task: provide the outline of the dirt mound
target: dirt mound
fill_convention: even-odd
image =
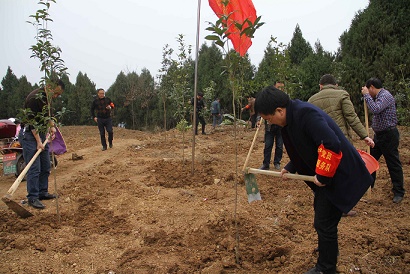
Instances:
[[[314,265],[317,255],[315,251],[317,242],[313,224],[313,194],[302,181],[280,179],[262,175],[256,176],[263,200],[248,205],[241,169],[255,131],[241,128],[234,139],[233,127],[220,127],[206,135],[196,136],[195,161],[192,166],[192,136],[175,131],[163,133],[150,133],[114,128],[114,148],[101,152],[97,127],[63,127],[62,131],[68,147],[68,152],[58,157],[59,166],[50,175],[50,192],[59,194],[59,200],[45,201],[46,209],[40,211],[28,208],[35,216],[22,220],[3,203],[0,208],[0,273],[303,273]],[[392,203],[390,178],[385,163],[381,160],[376,187],[364,197],[355,208],[358,216],[343,218],[339,226],[339,238],[340,252],[338,268],[342,273],[410,273],[410,209],[408,196],[398,205]],[[405,188],[410,191],[410,129],[400,127],[401,139],[400,152],[405,174]],[[259,167],[262,161],[263,147],[263,130],[261,130],[250,159],[250,166]],[[11,176],[0,176],[0,189],[3,196],[16,178]],[[26,198],[25,182],[22,183],[12,198],[17,201]],[[356,141],[356,147],[363,149],[363,142]],[[286,152],[282,164],[288,161]]]

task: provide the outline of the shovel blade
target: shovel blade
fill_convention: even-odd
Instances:
[[[12,210],[19,216],[22,218],[27,218],[33,216],[33,214],[31,213],[21,205],[18,203],[12,200],[7,195],[3,197],[2,196],[2,201]]]
[[[248,173],[249,174],[245,174],[245,182],[246,190],[248,197],[248,202],[250,203],[257,200],[262,200],[261,197],[258,187],[257,183],[256,182],[256,178],[254,174]]]

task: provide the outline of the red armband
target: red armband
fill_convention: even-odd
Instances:
[[[245,108],[246,109],[250,109],[250,105],[246,105]]]
[[[332,151],[327,149],[321,144],[318,149],[318,158],[315,173],[327,177],[333,177],[339,165],[342,158],[342,151],[338,154]]]
[[[110,104],[111,108],[114,108],[114,104],[111,102]]]

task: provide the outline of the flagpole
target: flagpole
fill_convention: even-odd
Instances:
[[[192,142],[192,160],[191,173],[193,176],[194,172],[195,152],[195,132],[197,120],[198,117],[196,117],[197,93],[198,71],[198,60],[199,44],[200,22],[200,20],[201,0],[198,0],[197,15],[197,24],[196,43],[195,62],[195,66],[194,87],[194,101],[193,120],[192,131],[193,135]]]

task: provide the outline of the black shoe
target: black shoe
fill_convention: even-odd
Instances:
[[[393,203],[399,203],[403,200],[403,196],[395,195],[393,199]]]
[[[269,166],[264,164],[258,169],[263,170],[269,170]]]
[[[202,132],[202,135],[206,135],[206,133],[204,132]]]
[[[44,209],[45,207],[45,205],[41,203],[39,199],[28,199],[28,205],[38,209]]]
[[[305,274],[321,274],[324,272],[322,272],[316,269],[318,268],[315,267],[304,273]]]
[[[102,151],[108,150],[107,149],[107,147],[102,147]]]
[[[56,195],[48,193],[40,195],[39,196],[39,200],[48,200],[55,199],[56,197]]]
[[[111,142],[109,145],[109,148],[113,148],[113,144]]]

